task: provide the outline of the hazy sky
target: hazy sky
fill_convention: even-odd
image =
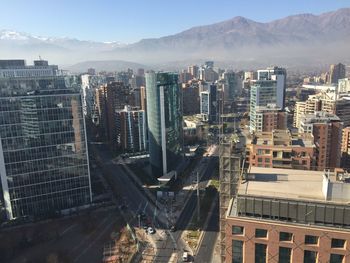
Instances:
[[[120,41],[126,43],[132,43],[144,38],[160,37],[180,32],[194,26],[210,24],[228,19],[237,16],[243,16],[261,22],[265,22],[290,15],[302,13],[309,13],[318,14],[338,9],[344,7],[350,7],[350,0],[272,0],[268,1],[256,0],[171,0],[61,0],[57,1],[49,0],[0,0],[0,29],[10,29],[41,36],[73,37],[83,40],[110,41]]]

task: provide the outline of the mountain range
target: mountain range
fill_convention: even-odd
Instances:
[[[189,63],[201,60],[210,59],[236,67],[253,67],[257,64],[279,64],[285,66],[320,66],[340,61],[350,65],[350,8],[345,8],[319,15],[305,14],[295,15],[265,23],[258,22],[242,17],[235,17],[229,20],[209,25],[195,27],[176,34],[159,38],[146,39],[130,44],[123,44],[119,42],[104,42],[84,41],[68,38],[52,38],[38,37],[25,33],[7,30],[0,30],[0,58],[25,58],[31,60],[40,56],[54,63],[67,65],[88,60],[98,61],[103,60],[116,60],[133,61],[149,65],[163,65],[168,63],[181,64],[181,61]]]

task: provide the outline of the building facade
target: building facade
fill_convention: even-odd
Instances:
[[[257,77],[258,80],[272,80],[276,81],[276,105],[282,109],[286,108],[285,107],[285,103],[286,83],[286,75],[287,77],[286,69],[278,67],[274,66],[276,67],[269,67],[266,69],[257,71],[258,76]]]
[[[117,133],[116,128],[116,110],[123,110],[125,106],[129,104],[129,92],[128,87],[121,82],[117,82],[113,81],[101,86],[96,90],[95,100],[96,113],[98,121],[97,121],[100,131],[106,141],[108,141],[113,150],[115,150],[117,146],[117,139],[115,135]]]
[[[0,165],[1,187],[1,201],[8,220],[20,218],[40,218],[54,215],[58,212],[76,207],[90,204],[92,199],[86,137],[80,90],[67,86],[64,76],[40,74],[36,76],[32,74],[25,76],[16,73],[8,77],[0,77]],[[25,72],[27,67],[16,65],[16,69],[10,69]],[[40,71],[46,66],[47,62],[40,64]],[[33,66],[29,66],[29,71],[33,70]]]
[[[183,85],[182,91],[183,109],[183,115],[190,115],[199,114],[200,112],[200,100],[199,89],[198,85],[195,85],[198,83],[192,83],[194,84],[189,84]]]
[[[339,63],[337,64],[333,64],[330,66],[329,79],[329,83],[332,84],[338,84],[338,80],[341,79],[345,78],[346,72],[346,68],[344,64]]]
[[[231,200],[226,219],[226,262],[240,263],[249,262],[276,262],[283,263],[302,262],[306,263],[327,262],[342,263],[350,261],[350,256],[348,252],[350,248],[350,209],[347,203],[349,202],[350,184],[344,180],[344,174],[281,169],[258,168],[254,167],[247,176],[247,180],[239,183],[237,196]]]
[[[277,82],[273,80],[258,80],[251,82],[250,99],[250,132],[253,133],[257,130],[258,123],[257,114],[258,107],[264,107],[270,104],[277,104]]]
[[[247,161],[251,166],[273,168],[299,169],[304,170],[315,170],[314,166],[316,159],[316,147],[314,144],[314,137],[310,134],[293,134],[288,130],[274,130],[276,131],[268,132],[256,133],[250,144],[247,144]]]
[[[118,148],[123,152],[141,152],[146,151],[147,147],[146,140],[146,133],[147,129],[146,124],[146,118],[144,110],[132,110],[130,106],[125,106],[124,110],[116,110],[116,123],[117,131],[116,135]]]
[[[157,176],[165,175],[169,172],[176,169],[182,159],[183,153],[182,118],[182,98],[181,89],[178,83],[178,75],[174,73],[165,73],[161,72],[157,73],[153,72],[148,72],[146,76],[147,113],[149,147],[150,157],[150,163],[152,168],[152,172]]]
[[[284,111],[280,109],[275,105],[274,104],[270,104],[266,106],[258,106],[256,109],[256,124],[255,131],[258,132],[271,132],[274,130],[283,130],[287,129],[287,113]]]
[[[202,118],[203,121],[207,122],[214,123],[218,121],[218,115],[219,111],[218,104],[217,87],[215,84],[211,84],[208,89],[208,91],[202,91],[200,94],[200,111]]]
[[[316,166],[318,170],[331,169],[340,168],[342,134],[343,124],[340,119],[336,115],[323,112],[316,112],[313,114],[306,114],[302,116],[300,123],[299,132],[302,133],[311,133],[314,137],[314,142],[316,146],[317,153],[316,160]]]

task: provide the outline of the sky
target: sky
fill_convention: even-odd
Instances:
[[[195,26],[205,25],[229,19],[238,16],[242,16],[260,22],[267,22],[290,15],[305,13],[319,14],[350,6],[350,0],[271,0],[267,1],[257,0],[202,0],[198,1],[190,0],[78,0],[61,0],[57,1],[47,0],[0,0],[0,30],[5,29],[18,31],[45,37],[68,37],[83,40],[106,41],[117,41],[125,43],[133,43],[145,38],[155,38],[177,33]]]

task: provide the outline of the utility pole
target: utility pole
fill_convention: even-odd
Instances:
[[[197,219],[198,223],[200,219],[200,202],[199,187],[199,173],[197,170]]]

